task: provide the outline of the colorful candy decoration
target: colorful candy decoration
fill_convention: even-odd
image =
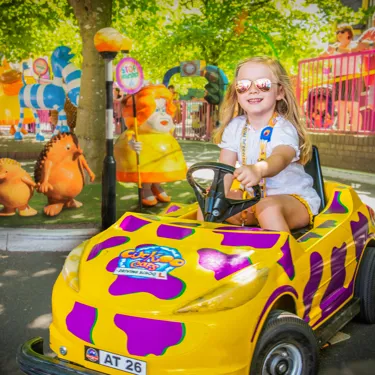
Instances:
[[[59,214],[63,208],[79,208],[83,204],[73,199],[81,192],[84,185],[84,169],[89,173],[91,183],[96,177],[89,167],[82,150],[79,146],[77,137],[71,133],[61,133],[53,137],[45,146],[36,163],[34,176],[38,192],[45,194],[48,199],[48,204],[44,208],[44,213],[49,216],[55,216]]]
[[[34,114],[36,121],[36,140],[43,141],[45,137],[41,134],[39,118],[36,109],[56,109],[58,112],[58,124],[53,134],[69,132],[69,128],[67,125],[67,119],[64,107],[66,94],[65,89],[71,102],[77,107],[79,96],[81,71],[75,65],[69,62],[75,56],[70,53],[71,49],[65,46],[60,46],[53,51],[52,58],[52,68],[54,75],[53,83],[45,85],[41,84],[24,85],[21,89],[19,94],[20,106],[20,118],[17,130],[15,134],[15,140],[22,140],[23,137],[21,132],[25,108],[31,108]],[[66,85],[66,90],[63,86],[63,79]]]
[[[138,127],[138,137],[143,146],[140,155],[140,170],[143,192],[142,204],[146,206],[153,206],[159,202],[169,202],[170,198],[161,188],[160,183],[181,180],[185,179],[186,171],[186,165],[183,154],[179,145],[173,136],[174,125],[172,117],[175,111],[172,95],[164,85],[150,85],[142,88],[135,96]],[[123,182],[138,182],[136,153],[129,144],[134,135],[133,96],[127,96],[123,101],[123,115],[128,129],[118,139],[115,145],[114,152],[116,160],[117,174],[117,180]]]
[[[10,134],[14,135],[16,131],[15,126],[19,121],[20,106],[19,105],[18,94],[23,85],[22,80],[22,73],[12,68],[5,58],[0,66],[0,126],[5,125],[11,125]],[[24,118],[24,123],[29,123],[34,122],[34,118],[30,109],[25,109]],[[22,129],[23,134],[27,134],[27,130]]]
[[[20,216],[33,216],[37,214],[37,211],[29,206],[29,201],[33,194],[34,188],[36,185],[29,174],[22,168],[20,163],[12,159],[2,158],[0,161],[0,204],[4,206],[0,212],[0,216],[14,216],[17,210]]]

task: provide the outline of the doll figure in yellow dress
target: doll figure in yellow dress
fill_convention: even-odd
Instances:
[[[136,153],[139,154],[140,173],[142,185],[142,204],[146,206],[153,206],[159,202],[170,202],[171,199],[159,183],[181,180],[185,179],[187,168],[181,148],[173,136],[173,117],[175,109],[171,92],[163,85],[150,85],[144,87],[135,95],[137,124],[138,124],[138,142],[135,141],[133,109],[133,98],[129,95],[122,100],[122,114],[128,129],[118,138],[114,148],[117,180],[123,182],[138,182]]]

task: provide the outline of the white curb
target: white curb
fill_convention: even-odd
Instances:
[[[323,177],[334,180],[336,178],[353,182],[363,183],[373,185],[375,185],[375,173],[369,173],[357,171],[347,170],[322,166],[322,171]]]
[[[97,228],[77,229],[44,229],[0,228],[0,250],[13,251],[69,251],[71,250],[82,242],[92,237],[101,231]]]

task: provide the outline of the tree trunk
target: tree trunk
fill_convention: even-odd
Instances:
[[[101,58],[94,45],[94,37],[97,31],[111,25],[112,7],[112,0],[67,0],[72,7],[80,28],[80,32],[82,40],[82,52],[83,56],[82,71],[82,75],[78,111],[77,124],[75,132],[78,137],[80,145],[84,152],[89,165],[96,175],[96,181],[100,181],[105,153],[105,110],[106,106],[105,87],[105,77],[104,60]]]

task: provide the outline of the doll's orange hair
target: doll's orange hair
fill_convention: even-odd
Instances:
[[[177,107],[173,103],[173,94],[163,85],[150,85],[142,88],[139,92],[135,94],[136,108],[136,114],[138,126],[142,125],[152,114],[156,108],[156,99],[166,99],[166,112],[173,117]],[[125,120],[127,128],[131,128],[134,127],[133,104],[133,99],[132,95],[127,95],[122,101],[122,115]]]

